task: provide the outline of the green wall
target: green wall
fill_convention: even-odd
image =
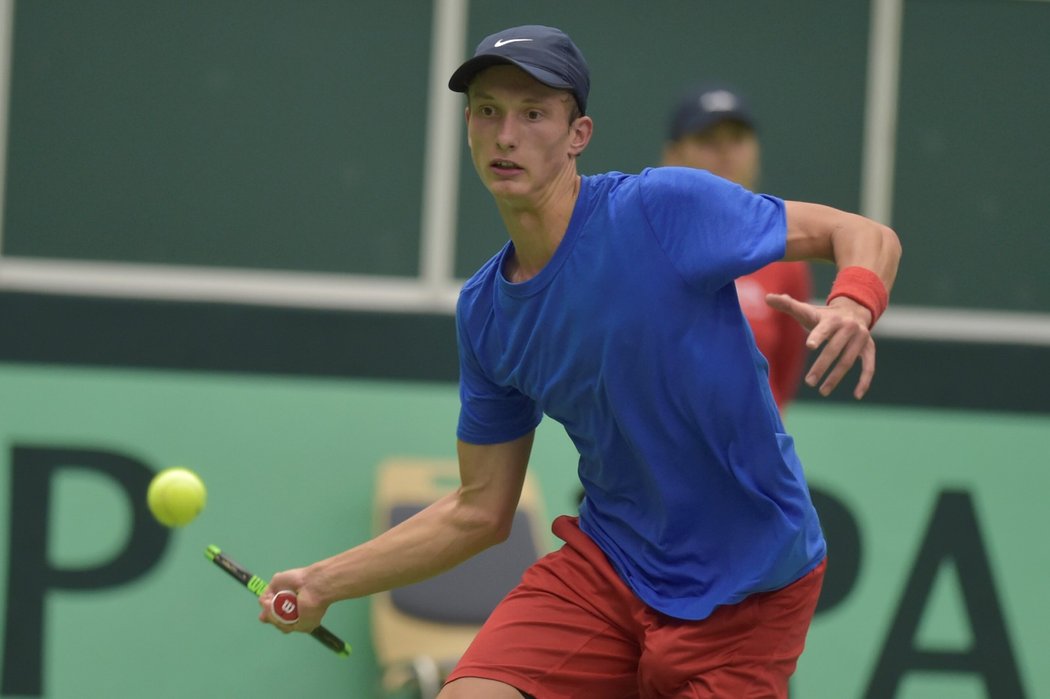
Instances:
[[[103,2],[16,2],[4,244],[5,255],[279,269],[413,275],[416,271],[423,134],[429,35],[427,4],[416,1],[406,23],[368,3],[235,3],[110,0]],[[396,36],[399,51],[387,49]]]
[[[1044,311],[1050,308],[1050,280],[1042,265],[1050,256],[1050,237],[1046,236],[1050,199],[1040,192],[1050,154],[1050,139],[1042,125],[1050,123],[1050,93],[1041,85],[1050,68],[1050,4],[1009,0],[908,0],[904,5],[894,224],[903,232],[907,253],[904,273],[894,295],[928,305]]]
[[[422,0],[401,1],[395,13],[374,2],[246,3],[56,0],[16,3],[3,255],[414,276],[417,272],[432,5]],[[908,250],[894,300],[901,304],[1038,311],[1050,308],[1050,286],[1039,265],[1050,253],[1045,228],[1050,202],[1041,189],[1050,148],[1043,125],[1050,121],[1050,99],[1038,80],[1050,70],[1050,9],[1045,3],[1004,0],[907,0],[903,13],[894,223]],[[657,162],[669,109],[685,85],[714,78],[733,82],[752,95],[765,143],[764,189],[785,198],[815,200],[851,210],[858,209],[870,14],[868,1],[662,0],[654,3],[535,0],[529,3],[470,2],[465,55],[486,33],[521,22],[562,25],[574,36],[592,64],[594,140],[580,163],[583,171],[635,171]],[[493,206],[464,156],[460,176],[456,274],[465,278],[505,240]]]
[[[454,385],[248,377],[177,372],[0,366],[0,555],[0,620],[6,631],[0,696],[86,697],[297,696],[315,692],[338,696],[374,697],[375,662],[370,648],[367,599],[344,602],[330,609],[325,624],[355,646],[353,657],[341,660],[305,636],[285,637],[257,623],[254,598],[204,559],[203,549],[213,542],[260,575],[324,558],[369,536],[376,465],[392,455],[452,458],[458,404]],[[1042,696],[1050,692],[1050,623],[1042,586],[1050,561],[1042,494],[1050,485],[1045,466],[1050,433],[1049,417],[860,406],[800,405],[787,416],[814,488],[819,491],[831,550],[827,587],[832,605],[816,617],[795,683],[797,698],[858,697],[876,680],[878,659],[890,649],[880,680],[900,679],[899,699]],[[49,497],[26,503],[30,491],[13,492],[16,470],[24,489],[28,457],[61,449],[137,461],[146,472],[183,464],[198,470],[210,488],[207,508],[195,522],[163,539],[130,505],[144,498],[144,483],[129,497],[115,479],[70,457],[51,475]],[[532,464],[550,515],[572,511],[577,484],[572,446],[556,425],[543,423]],[[124,583],[89,578],[138,537],[152,537],[157,560]],[[15,510],[25,518],[46,517],[51,529],[42,547],[25,549],[26,532],[10,519]],[[943,651],[960,672],[930,672],[925,653]],[[33,657],[41,664],[42,693],[27,692]],[[40,624],[41,653],[28,649],[34,619]],[[916,566],[935,573],[909,583]],[[993,681],[999,692],[985,694],[983,681]],[[26,602],[42,595],[42,607]]]

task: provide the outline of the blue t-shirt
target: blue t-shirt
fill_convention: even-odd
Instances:
[[[625,582],[650,606],[677,619],[703,619],[719,605],[736,603],[751,593],[782,588],[814,568],[825,556],[825,543],[791,437],[786,434],[770,391],[766,361],[758,351],[737,299],[734,280],[783,256],[787,234],[782,200],[756,194],[700,170],[658,167],[634,176],[616,173],[585,177],[566,233],[550,262],[533,278],[518,284],[508,282],[501,271],[511,243],[479,270],[462,289],[457,308],[461,406],[458,437],[471,444],[508,442],[536,428],[544,413],[562,424],[579,452],[579,474],[586,496],[580,511],[580,526],[606,554]]]

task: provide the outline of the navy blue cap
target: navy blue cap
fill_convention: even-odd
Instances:
[[[477,47],[473,57],[462,64],[452,75],[448,83],[450,90],[466,93],[470,83],[479,72],[494,65],[503,64],[515,65],[543,84],[553,88],[569,90],[575,97],[581,113],[585,114],[590,82],[589,69],[581,52],[565,33],[555,28],[538,25],[525,25],[504,30],[486,37]]]
[[[718,123],[725,121],[735,121],[743,124],[752,129],[756,129],[756,123],[746,99],[738,91],[723,85],[707,85],[690,90],[682,96],[671,116],[669,132],[670,140],[674,141],[688,135],[702,131]]]

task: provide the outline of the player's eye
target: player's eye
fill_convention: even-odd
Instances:
[[[542,118],[542,112],[538,110],[530,110],[526,112],[526,118],[531,121],[536,121]]]

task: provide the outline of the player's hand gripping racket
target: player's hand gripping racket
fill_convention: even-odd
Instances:
[[[254,575],[224,554],[216,545],[209,545],[205,553],[206,557],[239,581],[249,590],[260,597],[267,585],[266,581]],[[277,592],[271,602],[275,618],[284,623],[293,623],[298,620],[298,607],[294,592],[285,590]],[[310,633],[313,637],[341,656],[349,656],[352,647],[323,626],[319,626]]]

